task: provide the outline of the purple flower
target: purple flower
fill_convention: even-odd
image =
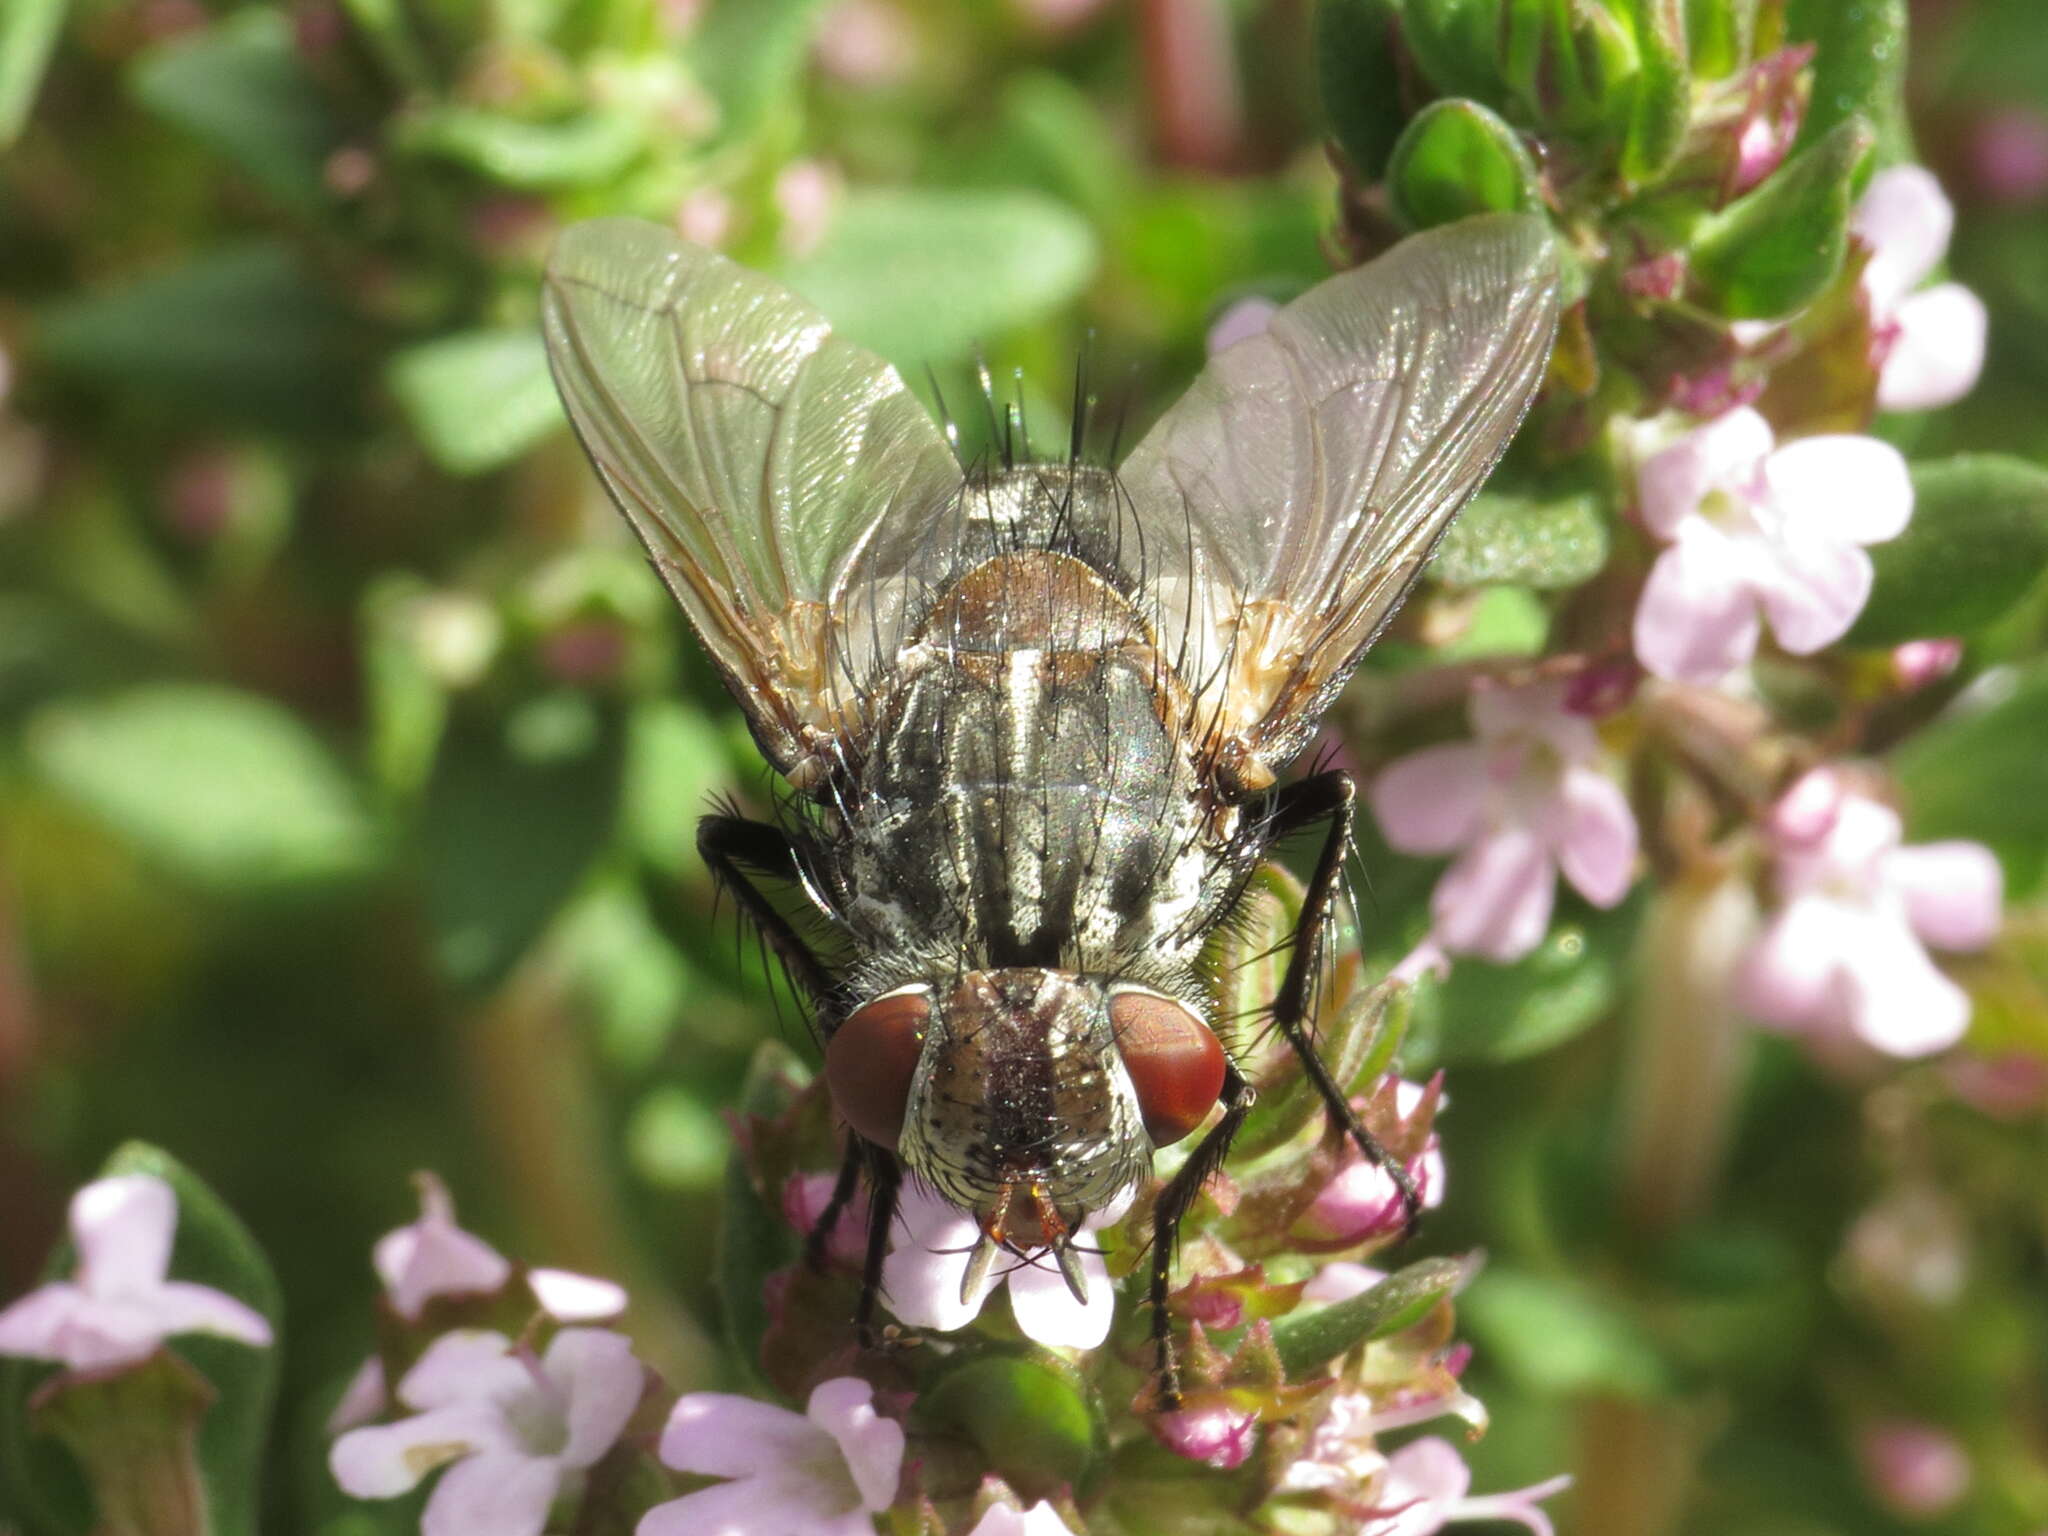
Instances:
[[[1002,1503],[991,1506],[969,1532],[967,1536],[1074,1536],[1072,1531],[1049,1502],[1042,1500],[1023,1511]]]
[[[1477,740],[1432,747],[1397,760],[1375,777],[1368,794],[1390,844],[1411,855],[1463,851],[1436,885],[1432,901],[1433,935],[1442,948],[1507,963],[1537,948],[1548,929],[1558,871],[1595,905],[1613,907],[1629,889],[1637,848],[1636,822],[1619,787],[1595,766],[1602,754],[1593,724],[1563,708],[1563,684],[1474,689],[1468,707]]]
[[[1442,1438],[1426,1437],[1399,1448],[1388,1460],[1374,1498],[1375,1514],[1359,1528],[1359,1536],[1431,1536],[1448,1523],[1471,1520],[1514,1521],[1543,1536],[1554,1536],[1554,1527],[1537,1502],[1567,1488],[1571,1480],[1567,1475],[1507,1493],[1476,1497],[1468,1496],[1470,1473],[1456,1449]]]
[[[267,1320],[246,1304],[212,1287],[166,1279],[178,1215],[175,1193],[163,1178],[139,1173],[102,1178],[81,1188],[71,1202],[68,1221],[79,1260],[70,1280],[49,1282],[0,1311],[0,1354],[56,1361],[76,1371],[109,1372],[143,1361],[169,1336],[203,1332],[263,1347],[273,1342]]]
[[[1036,1342],[1051,1347],[1094,1348],[1105,1340],[1114,1315],[1114,1294],[1102,1256],[1080,1240],[1076,1245],[1088,1300],[1076,1301],[1049,1252],[1025,1258],[1004,1255],[992,1270],[994,1284],[970,1296],[961,1294],[970,1254],[979,1234],[974,1218],[913,1183],[905,1184],[898,1213],[903,1232],[884,1263],[883,1297],[894,1314],[907,1325],[947,1332],[962,1328],[979,1314],[989,1289],[1007,1284],[1012,1311],[1019,1328]],[[1128,1202],[1090,1216],[1082,1230],[1092,1231],[1119,1219]]]
[[[373,1264],[393,1309],[407,1323],[418,1323],[428,1302],[438,1297],[495,1293],[511,1280],[514,1266],[485,1241],[457,1225],[450,1193],[436,1173],[421,1171],[413,1177],[422,1207],[418,1221],[386,1233],[373,1247]],[[605,1321],[622,1313],[628,1300],[623,1288],[610,1281],[552,1269],[532,1269],[526,1281],[543,1311],[560,1324]],[[374,1356],[366,1359],[348,1383],[326,1424],[330,1436],[381,1416],[389,1402],[382,1362]]]
[[[1795,654],[1809,654],[1842,637],[1863,607],[1872,585],[1872,565],[1862,546],[1895,538],[1910,519],[1914,497],[1904,461],[1896,449],[1871,437],[1823,434],[1776,447],[1772,428],[1755,409],[1732,409],[1648,458],[1639,471],[1639,495],[1644,525],[1668,545],[1654,563],[1635,616],[1633,645],[1648,671],[1673,681],[1710,685],[1752,659],[1765,616],[1780,647]]]
[[[1224,1471],[1242,1465],[1255,1447],[1259,1413],[1240,1404],[1229,1393],[1217,1393],[1191,1406],[1153,1416],[1149,1426],[1162,1445],[1180,1456]]]
[[[1898,165],[1874,175],[1852,218],[1850,229],[1872,252],[1862,280],[1870,311],[1879,369],[1877,404],[1884,410],[1927,410],[1950,404],[1970,391],[1982,370],[1986,348],[1987,314],[1981,299],[1964,286],[1949,281],[1915,292],[1945,255],[1955,222],[1953,209],[1933,175],[1920,166]]]
[[[339,1486],[357,1498],[390,1498],[410,1491],[431,1471],[446,1466],[425,1508],[422,1536],[539,1536],[566,1481],[601,1458],[617,1440],[641,1398],[646,1376],[627,1339],[606,1329],[570,1328],[557,1334],[541,1357],[495,1332],[460,1330],[439,1337],[400,1382],[398,1397],[415,1415],[392,1424],[354,1429],[340,1437],[330,1450],[330,1467]]]
[[[804,1414],[722,1392],[683,1395],[672,1410],[659,1443],[661,1460],[678,1471],[731,1480],[656,1506],[638,1524],[636,1536],[789,1536],[873,1536],[872,1514],[887,1509],[895,1498],[905,1445],[902,1426],[875,1413],[871,1384],[851,1376],[825,1381],[812,1392]]]
[[[1966,1451],[1953,1436],[1931,1424],[1910,1420],[1888,1420],[1872,1425],[1861,1434],[1859,1449],[1867,1478],[1886,1503],[1910,1518],[1927,1519],[1951,1509],[1967,1492],[1973,1471]]]
[[[1964,840],[1902,847],[1900,819],[1889,807],[1849,791],[1836,774],[1823,768],[1802,777],[1774,808],[1766,832],[1775,850],[1775,882],[1782,904],[1739,969],[1736,988],[1743,1007],[1762,1020],[1836,1041],[1850,1035],[1887,1054],[1912,1058],[1944,1049],[1961,1037],[1971,1012],[1968,996],[1934,966],[1923,945],[1968,951],[1988,944],[1997,931],[2002,893],[2001,870],[1986,848]]]
[[[1400,1232],[1406,1225],[1408,1211],[1390,1171],[1367,1160],[1347,1144],[1346,1160],[1299,1219],[1299,1230],[1317,1242],[1347,1246]],[[1446,1169],[1438,1136],[1431,1130],[1420,1151],[1403,1165],[1420,1195],[1423,1209],[1438,1209],[1444,1197]],[[1404,1080],[1395,1085],[1395,1111],[1405,1123],[1421,1109],[1427,1087]]]

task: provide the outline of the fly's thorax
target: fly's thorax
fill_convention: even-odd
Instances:
[[[909,1171],[957,1206],[976,1213],[990,1238],[1020,1248],[1062,1244],[1092,1214],[1110,1207],[1148,1172],[1153,1149],[1193,1131],[1218,1100],[1225,1069],[1223,1049],[1189,1002],[1147,988],[1051,969],[1028,967],[971,972],[947,983],[901,987],[854,1010],[827,1046],[827,1072],[836,1105],[858,1132],[898,1151]]]

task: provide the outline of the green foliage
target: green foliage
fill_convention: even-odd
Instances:
[[[1897,749],[1890,762],[1905,797],[1909,831],[1916,840],[1961,837],[1982,841],[1998,853],[2014,892],[2035,891],[2048,869],[2048,797],[2040,794],[2042,763],[2048,760],[2048,671],[2036,664],[1950,714]]]
[[[1327,0],[1316,7],[1314,40],[1321,103],[1333,135],[1361,176],[1377,179],[1404,126],[1394,34],[1398,16],[1392,0]]]
[[[1531,1390],[1560,1395],[1596,1392],[1643,1400],[1669,1390],[1669,1375],[1653,1338],[1610,1298],[1578,1279],[1499,1268],[1486,1270],[1461,1297],[1460,1312],[1473,1334],[1504,1369]]]
[[[1513,129],[1487,108],[1473,101],[1445,100],[1433,103],[1408,122],[1387,162],[1387,181],[1396,214],[1412,229],[1431,227],[1478,213],[1525,211],[1540,205],[1537,167]]]
[[[1610,537],[1602,496],[1589,490],[1539,498],[1505,493],[1482,493],[1457,521],[1439,549],[1430,569],[1435,579],[1455,587],[1507,583],[1543,589],[1574,587],[1594,577],[1607,561]]]
[[[1972,636],[2000,619],[2036,585],[2048,563],[2048,470],[2009,455],[1981,454],[1913,465],[1914,515],[1903,535],[1871,549],[1876,576],[1871,599],[1849,637],[1854,644],[1885,645],[1928,636]]]
[[[983,1451],[1000,1475],[1020,1490],[1046,1493],[1065,1485],[1082,1485],[1107,1448],[1108,1435],[1100,1404],[1092,1399],[1074,1371],[1054,1355],[991,1352],[970,1356],[942,1373],[920,1399],[918,1410],[922,1423],[934,1430],[968,1435]]]
[[[1807,147],[1758,188],[1704,220],[1692,243],[1693,266],[1722,312],[1732,318],[1775,318],[1787,314],[1817,297],[1840,270],[1846,247],[1848,222],[1859,172],[1876,138],[1867,120],[1850,116]]]
[[[1418,1323],[1427,1312],[1451,1295],[1464,1278],[1464,1267],[1457,1259],[1425,1259],[1401,1269],[1360,1295],[1284,1319],[1273,1326],[1274,1349],[1291,1377],[1307,1376],[1361,1345],[1396,1334]]]
[[[0,12],[0,150],[4,150],[18,137],[26,123],[68,9],[67,0],[17,0]]]
[[[427,451],[442,468],[459,475],[482,473],[511,462],[565,421],[537,331],[523,329],[467,333],[443,338],[396,353],[387,372],[388,384]]]

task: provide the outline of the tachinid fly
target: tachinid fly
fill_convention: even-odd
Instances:
[[[1548,229],[1533,217],[1487,216],[1426,232],[1302,295],[1257,335],[1222,350],[1115,472],[1067,461],[965,470],[897,373],[772,281],[646,223],[602,219],[566,231],[548,267],[544,324],[555,377],[588,455],[746,712],[758,744],[792,790],[778,824],[710,815],[698,833],[706,863],[761,930],[812,1008],[850,1150],[828,1225],[866,1172],[873,1196],[860,1324],[869,1326],[903,1172],[978,1219],[971,1287],[1001,1250],[1056,1262],[1079,1296],[1079,1229],[1147,1177],[1154,1149],[1209,1128],[1157,1199],[1150,1280],[1161,1389],[1176,1397],[1165,1300],[1174,1232],[1249,1109],[1253,1093],[1210,1020],[1203,948],[1279,838],[1320,823],[1325,835],[1271,1019],[1363,1152],[1402,1176],[1352,1114],[1308,1038],[1316,960],[1347,847],[1354,787],[1342,771],[1277,781],[1510,440],[1545,372],[1559,301]]]

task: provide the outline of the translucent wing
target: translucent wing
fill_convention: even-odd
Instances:
[[[594,466],[747,711],[763,749],[785,774],[807,783],[835,739],[858,727],[862,688],[894,616],[876,612],[906,585],[895,577],[956,499],[961,474],[936,425],[889,364],[832,334],[823,316],[772,281],[641,220],[607,219],[575,225],[561,236],[548,263],[543,322],[553,376]]]
[[[1197,719],[1226,767],[1248,787],[1261,785],[1304,745],[1320,713],[1423,569],[1450,521],[1489,474],[1522,419],[1546,368],[1558,310],[1558,276],[1546,226],[1534,217],[1481,216],[1411,237],[1371,264],[1329,279],[1277,312],[1267,330],[1221,351],[1123,464],[1122,552],[1154,594],[1161,645],[1193,692]]]

